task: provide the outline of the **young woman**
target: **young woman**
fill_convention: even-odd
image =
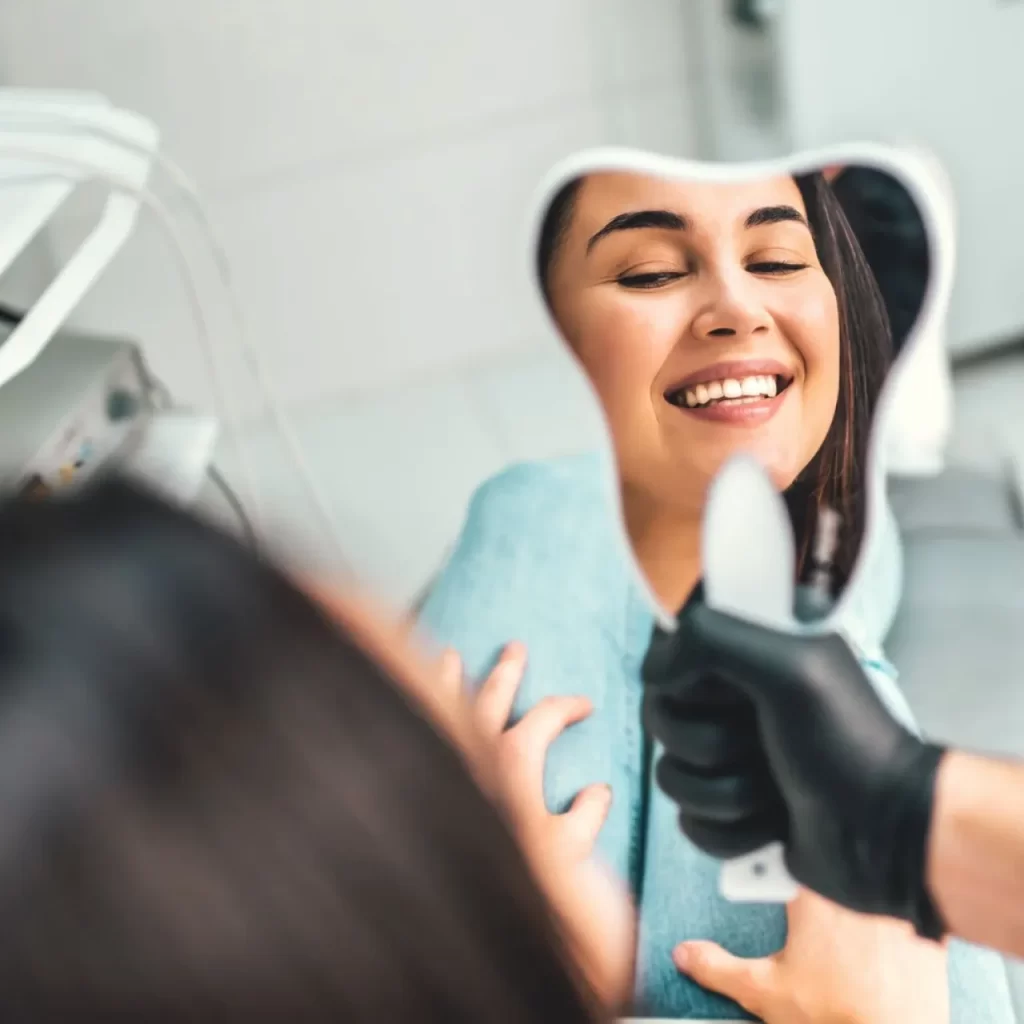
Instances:
[[[631,909],[624,889],[587,865],[602,807],[590,800],[559,820],[544,808],[539,771],[547,744],[581,710],[580,701],[552,702],[502,734],[518,679],[496,677],[471,708],[409,649],[403,637],[350,600],[316,601],[232,540],[125,484],[107,482],[80,495],[37,503],[18,497],[0,504],[0,1016],[17,1021],[249,1024],[258,1021],[388,1024],[607,1021],[628,993],[633,945]]]
[[[555,321],[596,390],[607,419],[619,472],[627,529],[645,574],[665,608],[680,608],[699,575],[699,533],[707,487],[726,459],[740,449],[755,455],[784,493],[805,551],[822,505],[836,510],[842,518],[836,585],[845,583],[864,533],[866,448],[876,403],[892,358],[886,311],[869,269],[839,207],[820,174],[739,184],[683,183],[632,173],[593,174],[563,188],[550,208],[539,245],[538,270]],[[747,388],[742,397],[722,394],[730,384]]]
[[[482,487],[474,498],[458,546],[423,607],[422,622],[437,640],[461,651],[469,678],[480,678],[509,638],[525,642],[531,661],[517,705],[523,711],[548,695],[585,694],[595,712],[554,744],[544,782],[550,807],[568,807],[576,793],[599,781],[610,785],[614,800],[597,845],[602,855],[631,886],[640,907],[637,996],[655,1016],[728,1017],[741,1014],[737,1006],[701,989],[678,971],[671,952],[679,940],[713,940],[742,957],[766,957],[787,944],[786,912],[779,907],[729,905],[717,895],[719,865],[699,853],[678,831],[673,804],[653,784],[651,746],[641,727],[641,669],[654,626],[650,600],[613,516],[621,501],[630,545],[655,597],[671,612],[681,607],[701,575],[698,534],[708,485],[725,460],[738,449],[755,453],[785,494],[804,561],[821,507],[838,510],[844,527],[835,563],[837,588],[845,584],[862,541],[866,495],[864,475],[871,418],[889,361],[889,332],[877,289],[839,206],[820,175],[727,185],[683,183],[632,173],[592,174],[563,188],[552,205],[539,242],[538,275],[552,314],[603,404],[616,463],[599,453],[513,467]],[[899,598],[899,539],[886,521],[842,625],[888,700],[905,717],[908,713],[880,647]],[[954,1018],[1010,1023],[1013,1016],[1002,962],[964,947],[952,947],[948,968]],[[855,921],[834,953],[836,975],[872,990],[865,935]],[[821,972],[821,941],[790,946],[788,983],[798,992]],[[943,987],[945,967],[916,957],[917,939],[904,935],[908,982],[921,991]],[[801,902],[801,936],[816,918],[822,935],[838,935],[827,904]],[[723,403],[737,382],[745,392],[749,382],[751,403]]]

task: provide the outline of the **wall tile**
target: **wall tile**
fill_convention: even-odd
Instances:
[[[439,567],[464,518],[467,502],[477,484],[506,464],[503,453],[453,374],[433,387],[407,387],[364,401],[303,410],[292,417],[294,431],[325,500],[345,554],[363,583],[392,603],[407,604]],[[243,436],[258,491],[257,516],[288,557],[312,572],[337,577],[338,565],[322,525],[280,436],[262,428]],[[243,495],[246,481],[230,448],[220,462]]]
[[[534,190],[544,172],[560,157],[603,138],[602,112],[586,106],[546,121],[526,123],[474,142],[428,150],[414,157],[353,171],[296,178],[286,185],[210,205],[226,247],[252,343],[265,363],[278,398],[292,404],[389,387],[397,380],[534,341],[545,323],[530,279],[526,219]],[[203,401],[209,394],[208,380],[174,262],[155,224],[144,225],[80,310],[78,321],[138,333],[155,363],[182,394]],[[192,255],[218,321],[217,348],[230,359],[231,338],[210,265],[190,233]],[[249,415],[257,409],[245,373],[233,374]]]
[[[560,341],[552,338],[549,343],[525,352],[466,370],[459,375],[481,419],[489,424],[507,462],[530,460],[593,449],[606,444],[606,431],[599,407],[576,363],[559,350]]]
[[[337,3],[325,0],[121,0],[7,0],[0,8],[0,64],[8,81],[30,86],[94,88],[153,117],[165,131],[166,147],[210,189],[323,161],[362,160],[374,150],[403,148],[488,125],[491,119],[526,110],[540,111],[561,98],[589,96],[600,85],[602,68],[593,61],[588,0],[524,0],[504,6],[465,0],[418,3],[413,0],[376,0],[372,3]]]

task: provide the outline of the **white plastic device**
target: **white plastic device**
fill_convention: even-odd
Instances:
[[[795,540],[785,504],[760,464],[750,456],[738,455],[727,463],[713,482],[705,508],[702,535],[705,599],[710,607],[775,629],[797,631],[799,627],[794,615]],[[726,899],[739,902],[787,902],[794,898],[798,888],[785,867],[782,844],[775,843],[751,854],[724,863],[720,877],[720,891]]]
[[[89,174],[71,169],[76,163],[92,165],[142,190],[146,185],[160,136],[154,124],[142,116],[119,109],[98,94],[6,89],[0,91],[0,236],[0,275],[5,271]],[[0,386],[31,365],[126,242],[135,227],[141,203],[137,197],[121,192],[111,192],[99,221],[0,348]],[[56,132],[39,128],[39,119],[48,116],[79,120],[83,125],[94,124],[123,135],[135,144],[131,151],[93,136],[83,127]]]
[[[226,421],[228,435],[237,453],[251,506],[258,507],[253,470],[228,399],[218,349],[213,340],[195,271],[173,214],[151,189],[148,177],[156,165],[175,187],[175,195],[200,229],[214,263],[239,353],[250,372],[273,422],[290,453],[339,571],[352,574],[329,506],[290,421],[273,394],[267,374],[246,333],[244,315],[232,285],[227,258],[190,179],[158,149],[159,135],[155,125],[140,115],[114,107],[105,96],[89,92],[0,88],[0,275],[80,184],[97,181],[111,193],[99,223],[6,340],[0,352],[0,387],[37,358],[77,304],[102,273],[131,234],[142,206],[155,215],[167,238],[177,262],[213,387],[218,416]]]

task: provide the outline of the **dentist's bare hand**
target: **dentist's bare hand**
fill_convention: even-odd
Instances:
[[[831,903],[805,890],[788,907],[788,940],[782,952],[759,960],[735,957],[714,943],[682,943],[673,954],[678,968],[700,984],[733,1000],[766,1024],[948,1024],[950,1014],[945,947],[917,937],[908,923],[882,917],[861,915]]]

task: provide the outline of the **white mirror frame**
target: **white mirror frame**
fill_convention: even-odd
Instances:
[[[928,236],[930,275],[920,312],[883,387],[869,443],[868,485],[864,539],[856,564],[830,618],[839,622],[855,599],[866,566],[870,564],[882,539],[878,525],[886,513],[890,450],[899,450],[901,436],[889,437],[907,422],[917,400],[916,374],[933,366],[937,353],[926,349],[929,339],[941,339],[954,278],[955,256],[955,222],[949,186],[938,162],[928,152],[914,147],[862,142],[823,147],[765,161],[734,163],[695,161],[618,147],[587,149],[560,161],[545,177],[535,195],[528,225],[526,252],[528,272],[541,313],[564,346],[564,340],[544,299],[536,275],[536,253],[546,212],[558,191],[572,180],[592,173],[616,171],[698,182],[739,182],[820,171],[824,167],[839,165],[867,167],[891,174],[906,188],[918,207]],[[588,378],[584,382],[605,426],[604,445],[607,456],[607,488],[615,510],[621,544],[640,588],[647,597],[658,624],[669,631],[675,628],[675,618],[657,600],[635,557],[626,532],[617,471],[610,433],[597,396]]]

